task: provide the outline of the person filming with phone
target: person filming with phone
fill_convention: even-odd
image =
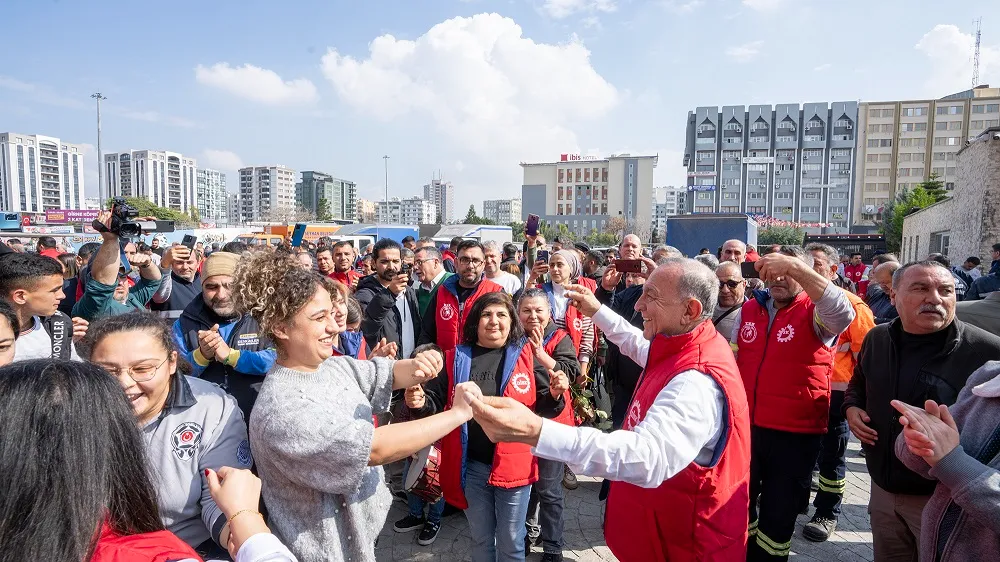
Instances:
[[[195,237],[190,235],[185,237],[181,245],[172,246],[164,252],[160,262],[162,284],[154,295],[149,308],[164,318],[175,319],[179,317],[183,311],[202,291],[202,279],[199,273],[199,268],[201,264],[201,254],[194,249]]]
[[[83,318],[88,321],[105,316],[124,314],[136,310],[143,310],[161,284],[161,271],[147,255],[135,252],[135,244],[129,244],[133,251],[127,254],[123,250],[121,232],[113,226],[120,220],[110,211],[100,211],[93,225],[98,228],[104,241],[89,265],[90,276],[85,285],[84,293],[73,308],[73,316]],[[139,270],[139,280],[135,285],[130,287],[128,272],[133,269]],[[123,265],[121,259],[124,252],[127,256],[128,269]]]
[[[355,296],[365,312],[361,328],[370,349],[374,349],[384,338],[387,343],[396,343],[396,359],[408,358],[415,347],[421,326],[417,296],[409,282],[413,267],[402,262],[402,245],[391,239],[383,238],[374,245],[373,258],[375,273],[360,279]]]

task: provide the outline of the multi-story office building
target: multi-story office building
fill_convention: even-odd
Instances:
[[[225,173],[217,170],[198,168],[196,176],[196,198],[199,217],[205,221],[223,221],[228,220],[228,205]]]
[[[48,209],[76,209],[81,205],[84,194],[84,166],[82,145],[66,143],[55,137],[7,132],[0,134],[0,210],[15,212],[42,212]]]
[[[410,198],[393,198],[389,200],[376,203],[376,222],[380,224],[402,224],[407,225],[434,224],[437,214],[437,207],[431,202],[418,197]]]
[[[454,193],[455,189],[452,183],[441,179],[434,179],[428,184],[423,186],[424,199],[434,204],[438,210],[441,217],[441,223],[445,224],[454,222],[454,204]],[[432,223],[437,222],[435,218]]]
[[[657,240],[663,240],[665,235],[667,217],[676,215],[681,213],[685,199],[686,191],[684,187],[669,186],[653,188],[653,197],[654,211],[652,228]]]
[[[121,152],[104,154],[106,192],[111,196],[134,197],[146,198],[156,205],[186,212],[196,205],[196,177],[197,165],[196,160],[175,152],[151,150],[132,150]]]
[[[278,164],[277,166],[265,166],[247,167],[239,169],[240,181],[239,197],[240,203],[240,214],[242,222],[255,221],[283,222],[295,211],[296,200],[295,195],[296,171]]]
[[[298,205],[321,216],[319,208],[321,204],[325,204],[327,213],[331,219],[356,221],[357,211],[357,188],[354,182],[339,179],[323,172],[311,171],[304,171],[300,182],[296,184],[296,201]]]
[[[359,223],[372,223],[376,222],[376,203],[372,201],[362,198],[358,198],[356,208],[356,218]]]
[[[526,220],[528,214],[536,214],[549,224],[565,224],[571,232],[585,236],[593,230],[601,230],[612,217],[622,217],[637,229],[652,225],[653,215],[652,193],[653,171],[658,162],[658,156],[634,156],[627,154],[615,155],[602,159],[563,154],[558,162],[538,163],[521,163],[524,175],[522,190],[522,220]]]
[[[229,193],[227,196],[227,213],[228,223],[233,225],[242,223],[240,211],[240,202],[238,193]]]
[[[499,225],[506,225],[512,222],[521,220],[521,199],[497,199],[495,200],[484,200],[483,205],[483,217],[490,220]]]
[[[807,228],[812,232],[848,233],[851,223],[851,198],[855,164],[855,137],[859,105],[855,102],[816,103],[767,105],[700,107],[689,113],[684,163],[688,170],[688,196],[684,210],[695,213],[743,213],[820,226]]]
[[[967,142],[989,127],[1000,126],[1000,89],[984,86],[938,99],[878,102],[863,102],[859,110],[858,164],[862,171],[856,177],[854,184],[854,208],[855,224],[862,227],[874,228],[884,206],[900,190],[912,188],[936,175],[949,191],[954,189],[957,177],[956,154]]]

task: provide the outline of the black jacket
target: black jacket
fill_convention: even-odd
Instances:
[[[954,404],[968,377],[987,361],[1000,359],[1000,337],[956,319],[947,329],[949,333],[947,345],[916,373],[902,373],[898,371],[898,352],[902,328],[900,319],[875,326],[865,337],[854,373],[845,396],[842,411],[846,414],[848,408],[856,406],[864,410],[872,420],[869,426],[877,432],[878,437],[873,447],[863,445],[867,452],[866,463],[873,483],[891,493],[931,495],[937,482],[925,479],[906,468],[896,456],[894,450],[896,439],[902,430],[898,412],[889,404],[894,398],[919,407],[928,399],[948,405]]]
[[[361,329],[369,348],[374,348],[382,338],[397,344],[397,359],[402,359],[402,335],[403,319],[395,305],[396,297],[379,282],[377,273],[361,278],[354,296],[359,302],[364,312]],[[412,287],[406,287],[405,292],[408,312],[413,329],[413,339],[415,346],[420,334],[421,322],[416,294]]]
[[[605,364],[605,371],[609,380],[613,383],[615,390],[615,397],[611,413],[614,427],[619,428],[624,420],[627,409],[644,367],[637,364],[628,357],[621,353],[619,348],[609,341],[607,345],[607,354]],[[641,295],[642,291],[642,285],[636,285],[623,290],[607,291],[599,283],[595,295],[602,304],[608,305],[611,310],[624,318],[637,327],[642,327],[642,316],[634,310],[634,305]]]

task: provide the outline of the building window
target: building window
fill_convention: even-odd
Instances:
[[[902,113],[903,116],[911,117],[918,116],[923,116],[927,114],[927,107],[911,107],[909,108],[903,108]]]
[[[775,199],[791,199],[791,193],[787,192],[777,192],[773,195]]]
[[[763,192],[748,192],[747,194],[747,198],[750,199],[764,199],[765,197],[765,193]]]
[[[830,195],[830,199],[847,199],[848,197],[848,192],[831,192]]]
[[[739,199],[741,195],[737,192],[726,192],[724,193],[723,194],[723,199]]]
[[[560,183],[564,182],[564,170],[559,168],[558,173],[558,180],[556,180]]]
[[[701,192],[699,193],[698,194],[698,199],[703,200],[712,200],[714,195],[710,192]]]
[[[739,206],[724,206],[722,207],[721,208],[721,212],[726,213],[737,213],[741,210]]]
[[[802,199],[819,199],[819,195],[821,195],[817,192],[803,192],[802,195]]]
[[[936,109],[936,115],[959,115],[963,113],[964,106],[938,106]]]
[[[712,213],[714,210],[712,206],[696,206],[695,208],[695,212],[698,213]]]
[[[818,206],[804,206],[799,209],[803,213],[819,213],[820,207]]]

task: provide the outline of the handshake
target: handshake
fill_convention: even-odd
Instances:
[[[493,443],[504,442],[512,442],[536,445],[541,431],[542,419],[522,403],[507,397],[483,396],[480,387],[471,381],[456,385],[451,409],[446,412],[460,417],[463,423],[474,418]],[[406,405],[412,408],[420,408],[423,404],[424,398],[423,391],[418,385],[406,390]],[[552,372],[553,381],[559,380],[559,375],[566,376],[560,371]],[[563,407],[573,407],[570,403]]]

